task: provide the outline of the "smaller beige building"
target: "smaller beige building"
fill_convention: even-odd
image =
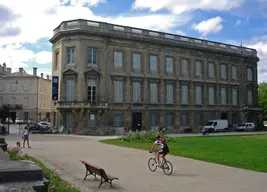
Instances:
[[[32,74],[27,73],[23,68],[19,68],[19,71],[12,73],[11,68],[7,68],[5,63],[2,65],[0,65],[0,108],[9,105],[10,111],[9,115],[13,121],[17,118],[25,120],[37,121],[50,119],[51,113],[51,81],[49,76],[44,77],[41,72],[41,77],[37,76],[37,68],[33,68]]]

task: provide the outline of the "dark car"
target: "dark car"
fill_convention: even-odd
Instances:
[[[46,128],[45,128],[41,125],[38,123],[29,123],[26,127],[28,128],[30,132],[33,131],[46,131]]]

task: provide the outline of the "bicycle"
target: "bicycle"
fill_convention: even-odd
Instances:
[[[161,168],[166,175],[171,175],[173,172],[173,167],[170,161],[169,161],[165,158],[166,159],[165,163],[161,166],[157,166],[156,163],[157,165],[156,157],[156,153],[157,152],[153,151],[154,155],[154,157],[151,157],[148,161],[148,166],[150,170],[150,171],[155,172],[157,169],[157,167]],[[161,164],[161,161],[158,163]],[[170,172],[167,172],[168,171]]]

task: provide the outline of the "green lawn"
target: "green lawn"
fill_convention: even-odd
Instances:
[[[262,172],[267,172],[267,135],[248,135],[244,136],[219,136],[197,137],[189,137],[175,138],[173,142],[168,142],[170,150],[170,154],[180,156],[211,162],[217,163],[240,168]],[[133,142],[123,141],[119,139],[111,139],[100,141],[104,143],[146,150],[150,150],[152,143],[137,142],[135,141]]]

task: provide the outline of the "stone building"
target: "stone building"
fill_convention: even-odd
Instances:
[[[121,132],[123,128],[135,130],[156,128],[160,125],[166,125],[170,131],[176,127],[191,127],[196,129],[208,120],[215,119],[228,119],[230,125],[243,121],[257,121],[258,102],[257,79],[257,51],[254,49],[176,35],[100,22],[84,20],[63,21],[54,31],[54,36],[49,40],[53,45],[53,55],[52,74],[58,84],[58,97],[54,101],[54,126],[64,125],[77,133],[99,134],[109,130],[104,127],[113,127],[116,133]]]
[[[48,75],[45,79],[41,72],[41,77],[37,76],[37,68],[33,68],[33,74],[28,74],[23,68],[19,68],[19,72],[12,73],[10,68],[6,68],[5,62],[2,67],[0,64],[0,108],[5,108],[5,106],[9,106],[10,110],[9,116],[13,121],[17,118],[24,120],[25,122],[29,120],[33,121],[37,121],[45,119],[50,119],[51,109],[51,80]]]

